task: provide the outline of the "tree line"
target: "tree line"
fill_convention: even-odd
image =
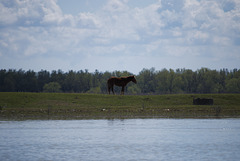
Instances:
[[[166,94],[189,93],[240,93],[240,69],[227,70],[229,69],[214,70],[203,68],[193,71],[190,69],[175,69],[177,70],[169,69],[155,70],[155,67],[150,69],[144,69],[136,76],[137,84],[129,83],[126,88],[126,93],[131,94]],[[0,72],[0,92],[55,92],[78,93],[107,93],[107,81],[112,75],[117,77],[134,75],[128,71],[100,72],[96,69],[95,72],[91,73],[86,70],[75,71],[71,70],[67,72],[63,72],[62,70],[54,70],[50,72],[46,70],[42,70],[38,72],[31,70],[25,71],[21,69],[20,70],[10,69],[9,70],[1,69]],[[120,93],[120,88],[115,86],[115,91]]]

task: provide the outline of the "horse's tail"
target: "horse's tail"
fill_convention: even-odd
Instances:
[[[107,92],[107,94],[109,90],[108,86],[108,82],[107,80],[106,86],[107,90],[106,88]]]
[[[112,78],[109,78],[107,82],[107,91],[110,95],[110,91],[112,87],[113,88],[112,86],[113,80]]]
[[[106,84],[107,90],[106,88],[107,92],[108,93],[110,94],[110,90],[109,85],[110,87],[109,82],[109,78]]]

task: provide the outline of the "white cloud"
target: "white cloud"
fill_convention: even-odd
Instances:
[[[156,57],[158,60],[161,56],[166,57],[186,57],[202,56],[208,58],[216,58],[221,55],[220,59],[223,61],[228,57],[230,52],[233,59],[239,60],[240,30],[240,2],[237,0],[230,0],[218,1],[210,0],[206,1],[200,0],[170,0],[152,1],[147,5],[139,7],[134,5],[133,0],[110,0],[100,9],[94,12],[81,12],[75,15],[65,14],[57,3],[57,0],[39,0],[33,1],[29,0],[21,1],[18,0],[10,1],[5,0],[0,3],[0,57],[11,57],[13,60],[22,57],[26,59],[35,57],[44,59],[44,57],[58,58],[62,58],[68,61],[84,60],[90,57],[92,58],[101,56],[110,59],[114,59],[114,57],[121,57],[128,58],[130,54],[132,59],[142,57]],[[140,65],[144,66],[144,62]]]
[[[80,13],[76,18],[76,22],[78,27],[83,28],[97,28],[101,26],[102,25],[97,16],[91,13]]]
[[[0,24],[3,25],[7,24],[11,24],[17,21],[17,17],[16,13],[14,14],[12,14],[14,10],[13,8],[8,8],[3,5],[4,4],[0,4],[0,9],[1,7],[0,14]]]
[[[129,9],[129,8],[126,3],[128,1],[116,0],[110,0],[112,1],[108,1],[104,8],[104,10],[108,11],[106,12],[112,12],[110,13],[117,12],[124,12]]]

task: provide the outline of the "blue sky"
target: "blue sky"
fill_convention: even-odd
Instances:
[[[240,1],[236,0],[126,0],[27,0],[0,0],[0,69],[18,69],[39,71],[42,69],[51,71],[60,69],[64,71],[73,70],[77,71],[87,69],[92,73],[96,69],[103,72],[106,71],[125,70],[137,74],[144,68],[149,68],[154,67],[157,71],[165,68],[170,69],[185,68],[195,70],[204,67],[218,70],[224,68],[232,69],[240,67]]]

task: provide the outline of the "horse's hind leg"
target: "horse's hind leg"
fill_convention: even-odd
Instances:
[[[112,90],[113,95],[115,95],[113,86],[112,87],[111,86]]]
[[[122,86],[121,94],[124,95],[124,86]]]
[[[112,88],[112,93],[114,94],[113,86],[109,85],[108,88],[108,93],[110,94]]]
[[[110,91],[112,86],[108,84],[108,92],[110,95]]]

